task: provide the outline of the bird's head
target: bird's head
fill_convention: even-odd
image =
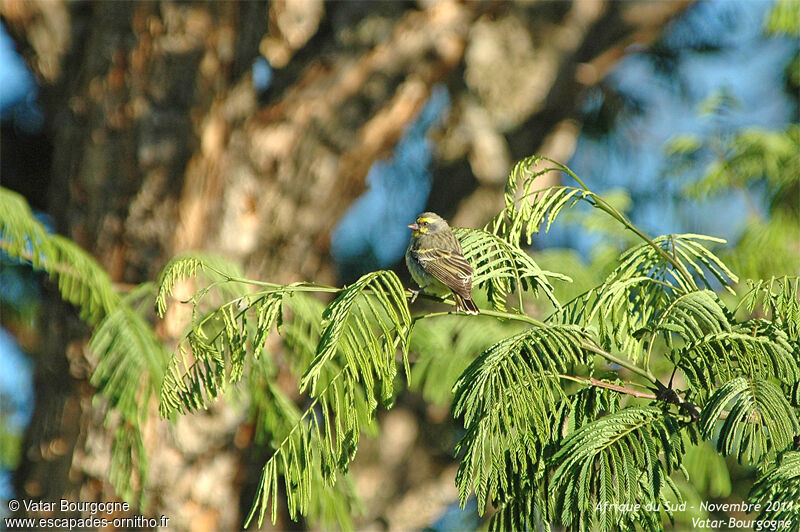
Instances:
[[[407,226],[413,230],[413,236],[417,237],[423,234],[429,234],[438,232],[440,230],[448,227],[447,222],[437,214],[430,212],[426,212],[419,215],[414,223]]]

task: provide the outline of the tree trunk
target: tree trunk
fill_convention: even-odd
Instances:
[[[437,139],[434,188],[429,205],[463,225],[481,225],[496,208],[512,161],[541,150],[566,162],[579,132],[577,108],[582,88],[598,82],[630,42],[649,42],[684,4],[672,1],[644,14],[640,5],[584,1],[530,4],[421,2],[418,10],[399,3],[244,2],[118,2],[78,3],[4,1],[2,17],[41,84],[53,161],[48,174],[38,178],[48,185],[48,209],[59,230],[93,254],[121,287],[153,279],[170,256],[202,248],[242,262],[249,276],[279,282],[306,280],[335,283],[336,274],[329,255],[329,231],[364,188],[366,172],[376,159],[386,157],[438,82],[448,85],[454,104],[447,126]],[[85,331],[68,307],[49,296],[41,326],[42,348],[36,355],[37,400],[16,482],[19,498],[84,501],[114,499],[107,477],[109,435],[100,421],[102,405],[92,404]],[[144,500],[148,515],[170,517],[170,529],[227,530],[241,527],[242,515],[237,501],[257,465],[248,464],[249,437],[241,415],[222,400],[210,411],[183,418],[173,427],[153,413],[146,429],[150,473]],[[365,521],[383,520],[393,528],[420,527],[392,510],[392,502],[427,482],[408,476],[407,482],[369,500]],[[272,86],[264,95],[254,92],[250,67],[260,51],[276,69]],[[389,467],[377,459],[358,469],[365,475],[407,475],[395,462]],[[429,478],[453,474],[444,462],[432,460]],[[437,423],[398,414],[399,426]],[[163,328],[165,343],[174,344],[176,327]],[[428,452],[422,440],[408,443]],[[397,412],[412,411],[401,403]]]

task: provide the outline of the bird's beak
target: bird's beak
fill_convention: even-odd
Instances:
[[[417,223],[413,223],[407,226],[407,227],[415,231],[419,230],[419,226]]]

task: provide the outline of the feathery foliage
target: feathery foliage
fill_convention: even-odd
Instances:
[[[584,331],[574,326],[557,325],[542,327],[532,327],[499,342],[490,347],[467,368],[454,386],[454,416],[463,416],[466,433],[455,451],[465,450],[456,480],[463,505],[472,490],[481,501],[488,497],[495,499],[512,488],[514,474],[536,467],[542,447],[553,437],[553,427],[548,415],[563,397],[563,391],[558,384],[559,375],[568,371],[574,365],[588,362],[583,346],[588,339]]]
[[[227,384],[238,382],[244,373],[245,356],[249,349],[257,359],[263,349],[267,334],[274,325],[280,323],[283,292],[236,297],[201,318],[196,317],[188,333],[178,347],[169,364],[161,391],[161,412],[165,417],[177,411],[189,411],[207,407],[208,402],[214,399],[225,390]]]
[[[402,284],[394,272],[380,271],[364,275],[355,283],[342,291],[339,295],[326,309],[322,317],[323,328],[316,356],[300,380],[300,391],[310,388],[311,396],[317,396],[323,369],[339,355],[345,359],[339,362],[348,372],[354,383],[361,382],[369,395],[370,402],[374,409],[378,404],[371,394],[376,383],[383,384],[380,394],[384,403],[391,401],[392,383],[396,371],[394,360],[397,346],[402,350],[407,368],[407,334],[411,320]]]
[[[453,228],[462,246],[464,254],[474,268],[473,285],[486,289],[489,301],[495,309],[502,311],[507,309],[507,296],[518,288],[518,306],[515,312],[522,312],[523,290],[530,290],[534,295],[540,290],[555,307],[559,308],[560,304],[555,297],[548,277],[570,282],[570,279],[564,275],[542,270],[528,253],[491,233],[479,230],[462,228]]]
[[[704,240],[721,241],[698,235],[666,235],[635,247],[621,255],[619,266],[611,272],[602,284],[569,302],[563,311],[555,313],[550,319],[563,322],[597,326],[604,346],[617,348],[634,361],[644,357],[645,363],[649,362],[650,349],[645,352],[645,346],[652,346],[653,335],[671,327],[666,320],[670,314],[659,309],[679,310],[683,306],[682,297],[691,294],[690,299],[714,297],[712,292],[696,292],[695,276],[707,287],[713,286],[701,264],[719,281],[729,288],[729,283],[737,279],[719,259],[698,241]],[[720,318],[721,309],[712,311]]]
[[[258,517],[259,527],[270,507],[270,519],[276,519],[279,476],[283,478],[291,518],[315,512],[321,519],[328,508],[318,503],[321,492],[339,501],[348,499],[347,491],[335,490],[338,473],[346,471],[363,429],[371,427],[379,402],[385,406],[392,405],[398,350],[410,377],[407,355],[411,319],[403,286],[392,271],[371,272],[342,290],[301,283],[283,286],[244,280],[196,254],[171,261],[162,272],[157,307],[162,316],[167,312],[166,302],[177,283],[204,271],[215,274],[189,301],[193,306],[192,323],[170,362],[162,389],[162,416],[204,408],[248,372],[257,372],[260,364],[274,364],[261,360],[269,334],[284,335],[286,344],[298,357],[289,365],[302,372],[298,380],[298,392],[308,394],[310,405],[300,413],[267,376],[261,382],[270,393],[260,393],[257,409],[264,423],[259,423],[259,434],[269,435],[275,449],[263,468],[256,501],[246,522]],[[321,313],[319,305],[306,294],[317,290],[338,295]],[[234,296],[208,311],[202,311],[203,299],[212,294]],[[241,288],[249,284],[260,289],[252,292],[223,290],[230,283]],[[336,513],[326,516],[344,527],[349,521]],[[262,377],[275,372],[261,371]]]
[[[505,207],[483,230],[455,228],[467,258],[473,264],[475,289],[485,290],[491,306],[476,317],[426,311],[412,316],[407,293],[394,271],[375,271],[342,288],[306,282],[283,285],[246,279],[236,266],[213,256],[194,253],[175,258],[164,267],[155,288],[144,284],[122,299],[88,257],[28,219],[2,227],[3,248],[53,276],[66,299],[76,302],[95,331],[90,345],[98,360],[92,382],[108,397],[110,410],[126,421],[117,430],[117,447],[128,453],[112,464],[112,477],[122,490],[124,473],[147,465],[139,432],[147,413],[147,400],[160,389],[160,414],[169,417],[202,409],[231,390],[245,393],[264,461],[256,497],[246,522],[276,521],[282,500],[292,520],[304,516],[327,527],[351,528],[359,505],[346,474],[362,434],[378,431],[377,410],[393,407],[403,373],[409,390],[421,390],[424,400],[451,405],[454,417],[463,421],[465,431],[455,450],[460,462],[456,480],[461,505],[475,495],[481,515],[487,503],[496,507],[489,530],[565,529],[626,529],[661,530],[674,518],[683,495],[676,474],[710,476],[697,457],[713,452],[718,465],[729,454],[762,473],[751,500],[796,497],[800,356],[798,278],[786,276],[750,281],[748,290],[736,297],[738,278],[721,258],[724,241],[704,235],[676,234],[648,237],[608,201],[592,192],[565,165],[535,156],[517,164],[506,187]],[[560,301],[550,280],[570,281],[567,276],[542,269],[524,246],[542,226],[546,231],[561,212],[583,201],[628,233],[633,244],[619,256],[609,274],[569,301]],[[169,359],[144,318],[144,300],[154,294],[156,314],[169,320],[184,317],[189,324]],[[579,186],[540,186],[536,179],[553,170],[573,178]],[[555,310],[543,321],[527,314],[533,297]],[[788,519],[796,515],[790,506],[761,513]],[[21,212],[12,195],[1,200]],[[296,377],[295,390],[286,387],[288,374]]]
[[[679,465],[684,450],[678,421],[656,407],[635,407],[631,406],[588,423],[567,437],[553,458],[556,467],[553,477],[555,511],[559,512],[561,521],[568,527],[576,523],[585,523],[575,528],[585,528],[585,524],[591,523],[604,530],[629,527],[638,521],[646,529],[658,528],[660,521],[657,511],[643,509],[649,504],[657,506],[665,497],[663,491],[668,488],[678,494],[668,475]],[[642,509],[619,508],[619,500],[626,501],[631,508],[638,503]]]
[[[77,306],[81,317],[94,330],[88,347],[95,359],[91,383],[108,404],[105,420],[113,435],[109,477],[118,494],[132,502],[141,496],[147,473],[147,457],[142,438],[142,429],[152,399],[161,385],[164,364],[167,357],[166,350],[145,318],[146,310],[140,303],[151,296],[153,285],[143,284],[123,297],[116,292],[107,273],[92,257],[69,239],[50,233],[33,215],[24,199],[16,193],[0,188],[0,248],[10,256],[28,264],[35,270],[45,272],[57,286],[63,299]]]
[[[749,313],[755,312],[758,306],[759,301],[761,301],[761,311],[773,321],[775,325],[785,331],[791,340],[795,342],[800,341],[800,276],[784,276],[779,278],[773,277],[767,280],[747,281],[750,289],[741,299],[740,306],[744,306]]]
[[[783,454],[779,460],[767,470],[754,485],[750,495],[752,501],[761,505],[761,510],[756,518],[763,521],[772,521],[782,523],[781,527],[786,528],[796,524],[800,515],[800,465],[800,451],[791,451]]]
[[[541,225],[545,224],[546,232],[564,207],[572,207],[582,199],[592,203],[595,197],[579,180],[580,188],[559,186],[539,188],[536,179],[551,172],[566,172],[575,177],[567,167],[553,160],[539,156],[531,156],[520,161],[514,166],[504,191],[505,208],[485,226],[493,233],[516,245],[522,239],[530,245],[534,234],[539,231]]]
[[[345,472],[355,453],[361,430],[372,423],[378,406],[376,394],[385,406],[392,405],[393,381],[396,373],[395,356],[399,347],[407,366],[407,335],[411,320],[403,288],[394,272],[380,271],[368,274],[341,292],[323,313],[316,354],[299,381],[299,390],[308,392],[313,401],[279,445],[264,467],[256,501],[247,520],[248,524],[257,514],[260,527],[268,506],[272,506],[271,520],[275,521],[275,501],[279,471],[284,476],[290,515],[305,514],[316,497],[312,495],[313,477],[319,470],[327,486],[335,485],[338,471]]]
[[[689,342],[675,354],[679,357],[677,365],[684,373],[698,394],[705,395],[717,384],[739,376],[767,378],[772,377],[790,386],[796,382],[799,376],[797,362],[793,352],[797,348],[789,342],[785,332],[769,323],[761,320],[753,320],[738,325],[732,330],[708,334]]]
[[[58,235],[50,233],[34,216],[23,197],[14,192],[0,187],[0,247],[10,256],[30,264],[33,269],[46,272],[51,280],[57,285],[63,299],[77,306],[80,312],[81,319],[90,325],[95,325],[119,305],[119,297],[114,290],[108,274],[94,260],[91,256],[70,240]]]
[[[334,484],[331,480],[332,470],[323,466],[322,455],[319,451],[325,443],[321,434],[313,430],[305,422],[305,418],[316,420],[316,413],[309,409],[302,413],[294,404],[274,383],[271,376],[256,370],[251,373],[262,375],[255,382],[250,395],[256,398],[255,410],[258,435],[257,442],[265,442],[277,451],[267,460],[261,476],[259,487],[260,521],[269,506],[271,520],[275,521],[278,512],[279,480],[281,474],[285,480],[285,488],[290,504],[290,515],[301,513],[321,522],[331,528],[352,528],[351,510],[358,506],[353,494],[353,489],[346,478]],[[248,520],[252,520],[259,505],[254,505]],[[311,462],[305,462],[306,456],[311,456]]]
[[[735,453],[739,462],[750,465],[759,465],[767,461],[774,461],[776,454],[786,450],[793,442],[793,436],[798,433],[800,427],[794,410],[785,397],[780,387],[768,380],[754,378],[736,377],[717,389],[705,405],[700,422],[702,426],[703,436],[708,439],[713,438],[715,426],[721,421],[719,433],[716,437],[718,451],[726,455],[731,455]]]
[[[590,191],[567,167],[548,159],[533,157],[518,163],[507,184],[504,209],[482,230],[455,228],[466,257],[474,267],[474,286],[485,290],[492,307],[476,317],[444,316],[439,311],[411,317],[402,285],[392,272],[372,272],[344,289],[304,283],[282,286],[242,279],[188,258],[172,264],[162,276],[159,306],[180,281],[207,269],[220,275],[188,300],[196,307],[209,292],[231,282],[255,287],[202,313],[198,312],[167,373],[162,397],[165,413],[202,407],[247,373],[259,375],[256,415],[259,437],[269,448],[257,497],[246,522],[277,517],[278,491],[285,491],[289,515],[319,517],[312,493],[328,493],[332,504],[356,506],[342,478],[353,459],[361,432],[375,431],[377,406],[392,408],[400,366],[426,400],[452,404],[454,417],[463,420],[465,432],[455,449],[461,463],[456,477],[461,505],[476,495],[481,514],[486,503],[496,506],[489,530],[517,530],[559,526],[572,530],[641,528],[660,531],[674,517],[683,493],[673,475],[705,470],[683,457],[713,452],[719,458],[731,454],[767,473],[789,452],[798,427],[796,410],[798,402],[797,279],[785,278],[753,282],[737,307],[730,308],[713,290],[734,294],[739,279],[716,252],[726,242],[706,235],[672,234],[649,238],[608,201]],[[557,299],[550,279],[569,280],[566,276],[541,269],[523,246],[542,225],[545,231],[561,212],[580,201],[587,202],[637,239],[602,281],[564,304]],[[305,408],[299,411],[274,381],[279,364],[298,376],[297,390],[305,399]],[[525,314],[527,299],[541,295],[555,310],[544,322]],[[550,171],[565,172],[580,185],[537,188],[536,179]],[[289,360],[261,355],[266,337],[274,330],[280,334]],[[352,525],[341,513],[333,519],[340,526]],[[672,372],[669,379],[658,379],[655,368]],[[689,387],[684,391],[672,386],[676,377]],[[333,297],[327,305],[310,293]]]

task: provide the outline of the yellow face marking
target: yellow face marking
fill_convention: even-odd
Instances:
[[[430,217],[421,217],[416,220],[416,222],[421,224],[422,223],[431,223],[435,222],[435,219]]]

